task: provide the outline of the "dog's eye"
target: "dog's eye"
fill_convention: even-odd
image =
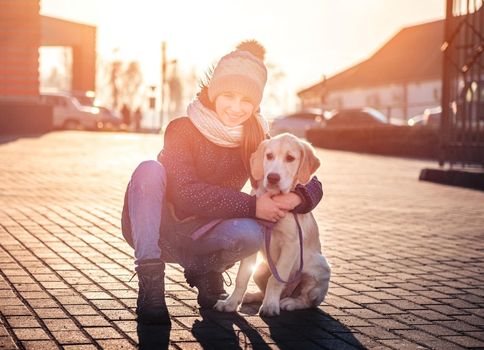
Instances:
[[[272,153],[268,153],[266,156],[267,160],[273,160],[274,158],[274,157]]]
[[[291,155],[287,155],[286,157],[286,161],[289,162],[293,162],[295,159],[296,158]]]

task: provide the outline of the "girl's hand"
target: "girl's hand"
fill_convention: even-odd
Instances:
[[[266,193],[256,199],[256,216],[257,218],[273,222],[276,222],[282,218],[286,215],[287,209],[285,209],[288,205],[281,204],[275,201],[271,197],[270,193]]]
[[[295,193],[291,192],[288,193],[279,195],[272,197],[272,200],[278,204],[280,208],[287,211],[291,211],[292,210],[300,204],[302,203],[302,198],[301,200],[300,196]]]

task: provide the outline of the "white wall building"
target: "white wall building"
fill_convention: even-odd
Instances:
[[[336,75],[298,93],[302,108],[318,107],[328,110],[347,108],[373,107],[379,110],[394,122],[402,122],[417,114],[422,113],[425,109],[441,105],[441,95],[442,57],[440,49],[443,39],[444,20],[440,20],[402,29],[370,58]]]

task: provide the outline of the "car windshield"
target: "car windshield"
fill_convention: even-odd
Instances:
[[[379,112],[379,111],[374,109],[364,108],[362,111],[369,114],[375,118],[376,119],[384,123],[386,123],[386,118],[383,113]]]
[[[367,110],[364,109],[360,110],[344,110],[334,113],[332,117],[328,121],[328,125],[355,125],[359,124],[364,125],[379,123],[386,123],[386,118],[381,114],[376,113],[372,110]]]
[[[314,120],[318,115],[310,113],[296,113],[298,114],[294,114],[287,117],[290,118],[297,119],[310,120]]]
[[[77,108],[81,109],[83,106],[76,97],[71,96],[70,98],[72,102]]]

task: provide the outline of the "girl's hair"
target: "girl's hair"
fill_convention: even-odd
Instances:
[[[246,171],[250,174],[250,155],[255,152],[260,143],[266,138],[264,131],[258,120],[257,109],[243,125],[243,135],[241,145],[241,157]],[[208,93],[208,82],[210,77],[208,73],[203,81],[200,84],[200,90],[197,96],[200,102],[206,107],[215,111],[215,105],[209,100]]]
[[[264,131],[258,120],[258,116],[256,115],[257,111],[243,124],[243,135],[241,147],[241,152],[242,160],[244,164],[246,170],[250,175],[250,158],[251,154],[255,152],[260,143],[266,138]]]

